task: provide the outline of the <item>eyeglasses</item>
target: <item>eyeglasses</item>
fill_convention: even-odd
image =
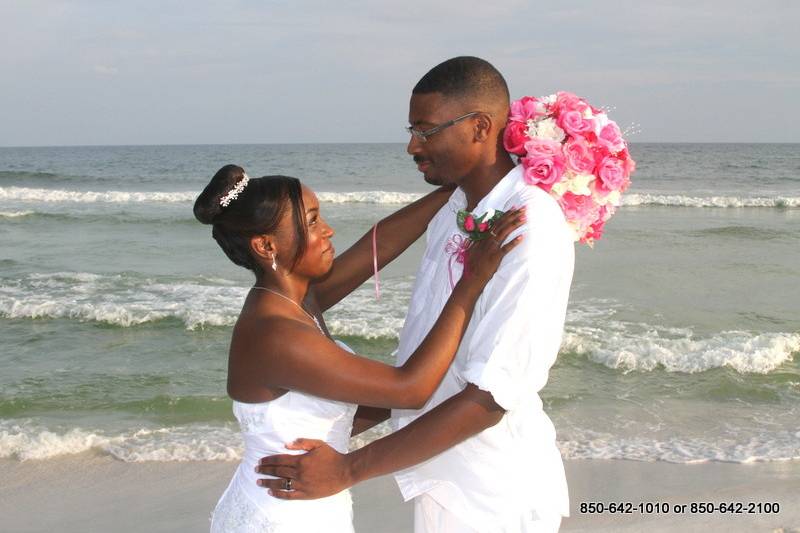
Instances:
[[[475,111],[463,115],[443,123],[424,131],[420,131],[412,126],[408,126],[404,128],[407,132],[415,137],[421,142],[426,142],[428,137],[437,133],[465,119],[481,113],[480,111]]]

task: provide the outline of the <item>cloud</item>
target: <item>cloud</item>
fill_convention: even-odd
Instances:
[[[93,70],[96,73],[103,76],[113,76],[119,73],[118,68],[112,66],[102,65],[94,65]]]

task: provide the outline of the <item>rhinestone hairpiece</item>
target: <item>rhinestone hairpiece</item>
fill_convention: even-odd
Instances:
[[[244,190],[249,180],[249,176],[245,173],[242,179],[238,182],[234,188],[230,190],[227,194],[220,199],[220,205],[223,207],[227,207],[231,202],[237,198],[240,193]]]

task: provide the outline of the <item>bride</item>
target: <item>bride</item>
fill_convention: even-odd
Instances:
[[[199,222],[212,225],[212,236],[232,262],[252,271],[257,276],[233,330],[228,362],[228,392],[243,434],[245,449],[242,461],[213,512],[211,532],[267,531],[272,532],[352,532],[352,505],[348,491],[317,500],[290,501],[274,498],[257,485],[256,465],[260,457],[287,452],[284,446],[299,437],[321,439],[340,452],[346,452],[351,434],[359,433],[388,417],[388,408],[419,408],[426,402],[442,379],[455,354],[477,298],[505,255],[520,242],[518,238],[501,247],[500,243],[521,224],[521,211],[509,211],[493,228],[494,237],[478,241],[469,250],[463,276],[427,337],[404,366],[396,367],[353,354],[346,346],[331,339],[321,315],[370,277],[375,259],[378,269],[394,259],[424,232],[429,221],[450,196],[451,189],[440,188],[379,222],[380,242],[375,246],[371,231],[336,258],[330,240],[334,230],[324,221],[316,195],[296,179],[279,175],[250,179],[241,167],[229,164],[218,171],[197,199],[193,211]],[[283,480],[284,489],[292,491],[292,478]]]

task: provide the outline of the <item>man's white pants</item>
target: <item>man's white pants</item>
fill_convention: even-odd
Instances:
[[[432,497],[427,494],[423,494],[414,498],[414,533],[482,533],[464,522],[437,503]],[[524,524],[520,524],[520,528],[513,531],[507,530],[503,533],[553,533],[559,530],[561,519],[559,513],[551,516],[543,517]]]

